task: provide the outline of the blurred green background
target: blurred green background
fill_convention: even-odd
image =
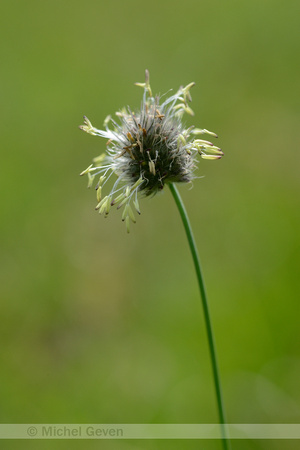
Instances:
[[[95,193],[86,189],[86,180],[77,176],[105,146],[105,141],[85,134],[78,129],[84,113],[100,129],[105,117],[126,105],[139,106],[142,92],[133,82],[143,81],[145,67],[150,71],[152,90],[160,94],[195,80],[193,99],[194,118],[187,118],[187,123],[215,131],[226,157],[216,162],[200,160],[195,187],[179,186],[192,222],[204,270],[216,340],[227,414],[229,423],[300,423],[299,273],[300,227],[299,126],[299,2],[290,0],[218,1],[136,1],[12,1],[1,4],[1,26],[1,283],[0,422],[5,423],[214,423],[218,419],[202,311],[192,261],[176,207],[168,189],[154,198],[141,200],[142,214],[128,236],[117,212],[113,211],[107,221],[94,212]],[[44,449],[91,448],[132,450],[222,448],[218,441],[42,441]],[[232,449],[299,449],[297,441],[234,441]],[[41,449],[41,441],[2,441],[2,448]]]

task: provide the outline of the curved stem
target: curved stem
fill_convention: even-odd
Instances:
[[[210,317],[206,292],[196,245],[186,210],[176,187],[174,184],[169,184],[169,186],[179,211],[186,233],[193,259],[197,276],[202,303],[207,334],[213,373],[214,383],[216,393],[219,416],[221,427],[223,447],[226,450],[230,450],[230,442],[227,436],[225,425],[226,424],[224,407],[223,403],[221,386],[216,353],[213,332]]]

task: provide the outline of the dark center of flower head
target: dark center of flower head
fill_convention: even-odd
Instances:
[[[195,164],[198,153],[202,158],[214,160],[222,158],[223,153],[220,148],[214,146],[211,142],[193,137],[197,135],[208,134],[217,138],[216,134],[205,129],[185,128],[182,122],[182,116],[185,112],[194,115],[188,104],[191,100],[190,89],[196,83],[191,83],[161,103],[159,97],[153,98],[149,80],[149,74],[147,70],[145,83],[135,83],[144,88],[144,93],[140,112],[134,113],[129,108],[115,114],[120,118],[120,123],[115,122],[109,115],[104,123],[106,131],[94,128],[89,120],[85,117],[85,124],[79,127],[90,134],[100,136],[108,139],[106,152],[94,159],[94,163],[89,166],[81,175],[87,174],[89,179],[88,187],[91,187],[95,177],[99,177],[96,186],[98,203],[95,209],[107,216],[111,207],[116,205],[118,209],[123,208],[122,220],[125,221],[128,233],[130,220],[136,222],[131,204],[140,215],[138,195],[143,194],[147,196],[156,194],[166,183],[181,182],[190,182],[194,177]],[[117,178],[109,194],[102,198],[102,189],[106,183],[115,174]],[[108,125],[111,121],[112,130]]]
[[[142,177],[143,181],[141,189],[145,195],[155,194],[159,190],[163,189],[165,183],[170,182],[189,182],[192,178],[192,172],[193,160],[192,156],[185,151],[182,151],[178,145],[178,140],[182,130],[181,122],[178,118],[171,115],[168,111],[166,115],[163,108],[159,107],[158,98],[152,105],[148,103],[142,105],[142,111],[136,115],[130,112],[122,115],[122,126],[117,128],[121,133],[126,144],[119,153],[114,157],[117,161],[120,157],[119,169],[124,175],[128,181],[132,180],[133,183]]]

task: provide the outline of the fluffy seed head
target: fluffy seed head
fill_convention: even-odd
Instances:
[[[159,96],[153,97],[149,77],[149,73],[146,69],[145,83],[135,83],[144,89],[140,110],[134,113],[128,106],[117,113],[118,121],[113,120],[109,115],[104,122],[105,131],[94,128],[88,119],[84,116],[84,125],[79,127],[87,133],[108,139],[105,152],[93,160],[93,164],[83,171],[80,175],[88,175],[88,187],[92,186],[94,179],[98,179],[96,186],[98,203],[95,209],[107,216],[110,210],[110,206],[117,205],[117,209],[123,208],[122,219],[125,223],[128,232],[130,221],[135,222],[135,218],[131,205],[131,201],[135,210],[140,214],[138,199],[138,195],[143,194],[147,196],[152,195],[163,189],[166,183],[181,182],[187,183],[193,181],[197,154],[206,159],[219,159],[223,156],[223,152],[211,142],[194,137],[205,134],[217,137],[215,133],[202,129],[192,127],[186,128],[181,120],[184,113],[195,115],[188,104],[191,100],[190,90],[196,83],[191,83],[179,89],[177,93],[162,101]],[[110,193],[102,199],[103,187],[113,174],[117,178]]]

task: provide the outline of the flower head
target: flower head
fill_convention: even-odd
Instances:
[[[88,176],[88,187],[91,187],[96,177],[97,204],[96,208],[101,214],[108,215],[111,207],[116,205],[118,209],[123,208],[122,219],[125,223],[128,233],[130,221],[136,222],[133,210],[140,214],[138,198],[142,193],[146,196],[153,195],[164,188],[166,183],[180,182],[189,183],[195,178],[194,173],[198,154],[205,159],[220,159],[224,153],[210,142],[196,137],[205,134],[217,137],[215,133],[202,129],[191,127],[185,128],[182,119],[183,113],[194,114],[188,103],[192,100],[190,92],[195,83],[191,83],[179,89],[177,93],[162,101],[159,96],[153,97],[149,79],[149,73],[146,69],[145,83],[135,83],[144,89],[140,111],[134,112],[128,107],[116,113],[119,123],[108,116],[104,122],[105,131],[94,128],[89,120],[84,116],[84,125],[79,127],[88,134],[107,138],[106,151],[94,159],[92,164],[80,174]],[[102,198],[102,192],[106,183],[113,174],[117,178],[110,192]]]

